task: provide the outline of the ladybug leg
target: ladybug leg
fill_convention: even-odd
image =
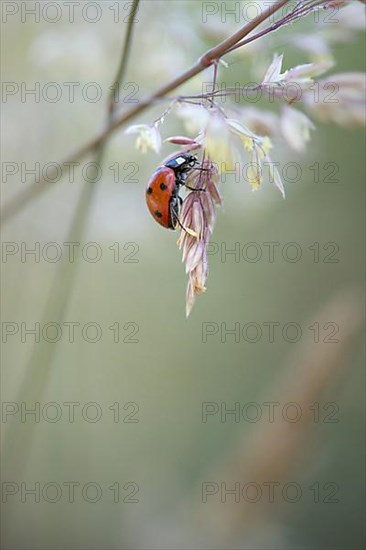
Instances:
[[[205,192],[207,190],[203,188],[193,188],[189,186],[184,183],[183,182],[184,187],[185,187],[190,190],[193,191],[197,191],[195,192],[201,191]]]
[[[170,227],[171,229],[175,229],[177,225],[177,222],[179,225],[179,213],[182,202],[182,200],[180,196],[179,195],[175,195],[172,199],[170,203]]]
[[[188,234],[190,235],[195,234],[192,230],[189,230],[183,226],[179,219],[179,217],[175,214],[176,215],[175,219],[176,223],[176,226],[172,228],[175,229],[176,229],[179,224],[179,227]]]
[[[178,225],[182,230],[191,235],[193,234],[192,231],[183,226],[179,219],[179,215],[180,209],[183,203],[183,199],[178,195],[177,196],[178,202],[172,203],[170,208],[171,226],[172,229],[176,229]]]
[[[175,205],[171,204],[170,212],[171,222],[171,227],[172,229],[176,229],[178,225],[184,230],[186,231],[186,230],[181,223],[179,219],[179,210],[181,206],[183,201],[181,197],[179,196],[178,195],[179,205],[179,207],[177,202]]]
[[[190,186],[185,183],[186,175],[185,175],[176,179],[176,183],[178,187],[182,186],[192,191],[205,191],[205,189],[203,188],[194,188]]]

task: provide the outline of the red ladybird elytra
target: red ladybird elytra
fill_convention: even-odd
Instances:
[[[188,153],[177,155],[170,159],[163,165],[157,168],[150,179],[147,186],[146,193],[146,200],[148,208],[155,221],[166,228],[175,230],[179,223],[179,213],[182,200],[179,194],[180,187],[185,185],[185,181],[188,174],[198,163],[197,157]]]

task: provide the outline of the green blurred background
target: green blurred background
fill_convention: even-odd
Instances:
[[[76,328],[74,343],[69,343],[66,328],[57,344],[13,335],[3,344],[2,399],[7,404],[57,403],[63,412],[58,422],[3,415],[3,547],[8,549],[237,548],[364,548],[364,392],[362,311],[364,271],[364,131],[318,124],[306,156],[279,149],[273,155],[277,160],[298,162],[304,171],[300,182],[286,183],[286,201],[268,183],[258,194],[231,178],[220,188],[225,202],[218,215],[213,241],[220,247],[255,242],[262,247],[263,257],[257,263],[211,254],[207,294],[198,298],[189,321],[184,318],[185,275],[174,235],[155,224],[145,208],[144,187],[151,172],[173,148],[165,144],[161,154],[139,155],[130,136],[118,131],[108,143],[102,178],[88,201],[82,176],[77,171],[74,184],[64,179],[30,203],[8,222],[2,233],[3,243],[25,243],[28,248],[56,241],[66,254],[65,242],[98,243],[103,257],[95,264],[84,260],[77,251],[75,263],[22,260],[19,253],[2,260],[3,322],[24,323],[97,323],[103,331],[99,342],[88,343]],[[45,163],[59,160],[96,134],[104,124],[106,95],[117,66],[126,25],[126,3],[121,2],[119,22],[114,22],[113,2],[99,2],[103,15],[99,23],[86,23],[77,8],[74,24],[67,21],[67,10],[56,24],[15,16],[3,24],[2,80],[6,82],[27,83],[99,82],[104,98],[91,104],[77,92],[74,104],[64,94],[59,102],[21,100],[20,93],[10,97],[2,105],[3,162]],[[126,81],[138,84],[138,99],[188,66],[208,47],[239,26],[229,16],[226,25],[202,23],[202,2],[142,1]],[[288,503],[279,492],[271,504],[264,496],[257,503],[220,501],[220,492],[202,502],[202,483],[260,482],[297,483],[303,490],[298,502]],[[233,327],[234,323],[297,322],[304,333],[298,345],[287,342],[279,332],[272,344],[264,334],[257,344],[229,336],[223,344],[219,333],[202,340],[204,322]],[[257,423],[229,416],[223,423],[219,413],[202,422],[202,402],[226,403],[228,409],[254,401],[264,413]],[[356,34],[354,42],[335,46],[336,72],[364,70],[364,41]],[[263,402],[296,403],[302,403],[302,422],[290,423],[277,411],[274,423],[268,422]],[[229,81],[250,80],[252,59],[239,53],[230,60]],[[315,343],[309,325],[328,322],[339,325],[338,344],[321,341],[331,331],[320,328],[320,343]],[[3,203],[12,200],[28,186],[17,175],[3,184]],[[288,242],[298,242],[303,256],[296,264],[284,260],[279,250]],[[93,504],[81,496],[81,488],[91,481],[102,488],[101,498]],[[164,137],[185,132],[181,121],[172,114],[163,126]],[[305,60],[285,43],[293,26],[283,36],[286,68]],[[82,417],[81,408],[94,401],[103,413],[99,421],[91,422]],[[53,488],[45,499],[41,488],[51,481],[64,488],[60,501],[51,503]],[[29,496],[22,502],[21,482],[29,488],[40,482],[40,502]],[[326,263],[324,246],[330,242],[338,244],[337,263]],[[339,165],[336,183],[326,183],[324,166],[330,162]],[[274,263],[269,262],[263,242],[280,242]],[[164,110],[159,104],[137,120],[148,124]],[[126,181],[129,161],[138,164],[137,183]],[[181,90],[197,94],[205,77],[198,77]],[[337,422],[326,422],[326,403],[335,403]],[[64,482],[76,481],[75,502],[69,502]],[[122,502],[132,490],[129,481],[138,485],[137,502]],[[74,422],[69,422],[65,402],[77,402]],[[115,344],[110,326],[120,323],[120,341]],[[111,485],[120,483],[120,502],[114,503]],[[122,171],[116,184],[110,166],[118,162]],[[120,262],[114,262],[111,245],[120,243]],[[310,407],[318,402],[321,420],[315,423]],[[315,184],[311,165],[320,164],[320,182]],[[114,423],[112,405],[120,403],[120,421]],[[320,244],[320,262],[315,262],[311,245]],[[20,490],[5,500],[6,483]],[[337,487],[336,502],[325,502],[333,487]],[[320,485],[320,503],[314,500],[315,483]],[[135,87],[122,90],[122,100]]]

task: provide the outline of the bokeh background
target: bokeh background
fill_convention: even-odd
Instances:
[[[152,219],[145,208],[144,189],[149,175],[173,147],[165,144],[162,153],[141,155],[121,128],[108,142],[101,180],[95,185],[85,182],[79,169],[72,183],[67,178],[53,184],[9,219],[2,231],[2,242],[30,248],[52,242],[62,247],[63,260],[54,263],[17,253],[2,260],[3,322],[16,324],[20,331],[3,341],[2,381],[4,454],[2,463],[3,495],[2,543],[6,549],[243,548],[360,549],[364,544],[364,371],[363,325],[365,140],[363,131],[319,123],[306,155],[277,149],[276,160],[299,162],[304,173],[297,183],[286,183],[286,201],[268,183],[257,193],[231,176],[221,187],[224,203],[219,213],[213,239],[220,250],[255,241],[264,254],[258,262],[212,253],[207,293],[199,298],[188,321],[184,316],[185,275],[174,233],[161,229]],[[54,23],[15,15],[2,22],[2,80],[30,87],[56,81],[63,89],[61,100],[53,103],[17,93],[4,99],[2,107],[2,162],[25,163],[25,167],[61,160],[104,127],[106,96],[118,65],[129,2],[98,2],[103,14],[99,22],[89,24],[81,14],[82,1],[71,24],[64,6],[61,19]],[[120,110],[126,109],[130,92],[137,100],[190,65],[202,52],[242,24],[228,14],[226,24],[219,15],[202,22],[202,2],[142,1],[135,26],[126,87],[122,92]],[[334,46],[338,72],[364,70],[364,40],[356,32],[352,40]],[[229,82],[246,82],[258,69],[254,49],[229,57],[229,69],[218,77]],[[267,41],[269,63],[274,50],[284,51],[286,68],[305,61],[288,43],[294,25]],[[221,324],[243,326],[251,321],[260,324],[264,333],[256,344],[229,336],[221,342]],[[64,327],[58,343],[21,336],[21,322],[29,328],[38,322],[41,327],[53,321]],[[62,412],[59,421],[51,422],[45,412],[36,423],[34,417],[3,413],[23,403],[29,408],[55,402]],[[230,495],[222,502],[221,483],[246,485],[250,481],[264,491],[257,503]],[[86,261],[77,250],[74,264],[68,261],[65,242],[97,243],[103,255],[96,263]],[[17,199],[31,183],[31,175],[21,181],[20,172],[2,184],[3,205]],[[79,88],[92,81],[100,84],[104,96],[95,103],[84,100]],[[253,423],[246,417],[220,416],[221,408],[233,409],[236,403],[251,415],[260,410],[263,416]],[[281,328],[291,321],[302,327],[301,341],[292,344],[282,337]],[[299,262],[284,261],[280,250],[289,242],[297,242],[303,254]],[[172,114],[163,125],[163,136],[185,133],[182,121]],[[79,327],[96,322],[103,331],[96,343],[86,342]],[[283,420],[281,412],[290,401],[302,407],[300,421]],[[166,102],[145,112],[137,121],[148,124],[163,112]],[[91,481],[102,489],[101,499],[93,503],[93,486],[85,498],[80,490]],[[197,93],[206,77],[201,75],[182,88],[182,93]],[[218,412],[202,422],[202,407],[204,402],[217,403]],[[273,343],[269,342],[263,322],[281,323]],[[283,498],[282,489],[289,481],[302,489],[300,495]],[[263,242],[280,242],[274,261],[270,263]],[[202,489],[206,481],[219,491],[203,502]],[[324,341],[331,332],[327,322],[338,325],[337,343]],[[40,483],[40,502],[22,490]],[[80,82],[70,103],[64,82]],[[326,163],[337,163],[335,181],[328,182]],[[71,343],[64,322],[80,323]],[[280,487],[270,503],[265,488],[271,481]],[[45,497],[42,490],[50,482],[64,488],[59,501],[52,485]],[[65,482],[76,482],[75,501],[70,503]],[[268,422],[267,402],[278,402],[273,422]],[[324,261],[331,250],[322,246],[336,242],[335,262]],[[204,322],[219,330],[203,342]],[[83,409],[85,403],[97,403],[102,417],[92,423],[96,408]],[[67,402],[77,402],[74,422],[69,422]],[[317,343],[309,326],[319,322],[321,340]],[[116,183],[110,166],[119,163],[121,173]],[[320,181],[314,182],[313,163],[320,165]],[[130,167],[125,163],[135,163],[138,171],[129,182]],[[314,243],[320,243],[320,261],[314,261]],[[109,326],[120,324],[119,343]],[[119,503],[110,487],[120,486]],[[113,421],[118,402],[120,422]],[[124,502],[133,491],[136,502]],[[117,244],[121,261],[113,259]],[[60,410],[51,405],[49,418]],[[5,498],[9,487],[18,492]]]

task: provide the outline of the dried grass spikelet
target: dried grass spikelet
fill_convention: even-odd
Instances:
[[[207,246],[213,231],[216,215],[216,208],[221,202],[221,197],[217,187],[218,181],[218,170],[210,160],[204,160],[201,166],[202,170],[194,170],[187,179],[187,185],[193,189],[183,202],[180,219],[182,227],[178,243],[179,247],[182,251],[182,260],[185,264],[188,281],[186,293],[186,316],[188,317],[192,309],[196,296],[205,292],[208,269]],[[183,229],[188,227],[190,231]]]
[[[304,94],[304,100],[306,108],[321,121],[330,121],[342,126],[359,126],[364,127],[366,123],[365,94],[366,94],[366,77],[365,73],[359,72],[349,72],[330,75],[323,79],[318,81],[319,89],[319,98],[309,93]],[[333,96],[329,97],[331,91]]]

